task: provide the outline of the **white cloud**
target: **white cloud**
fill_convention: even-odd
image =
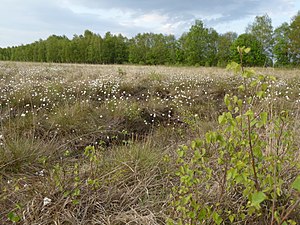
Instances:
[[[45,38],[52,34],[60,35],[64,34],[71,38],[73,34],[81,34],[86,28],[102,35],[107,31],[114,33],[121,33],[130,37],[138,33],[149,32],[161,33],[166,34],[170,33],[179,36],[190,28],[195,19],[202,19],[207,27],[214,27],[218,32],[235,31],[239,33],[244,32],[246,26],[253,21],[256,15],[262,15],[266,13],[272,18],[274,27],[278,26],[283,22],[290,22],[291,17],[295,16],[300,7],[300,0],[236,0],[188,0],[184,1],[180,0],[108,0],[53,0],[49,1],[31,0],[0,0],[1,7],[0,22],[0,47],[11,45],[34,42],[40,38]]]
[[[139,28],[137,27],[143,27],[146,29],[156,29],[163,26],[167,23],[169,19],[167,15],[160,14],[156,12],[151,12],[143,15],[140,15],[134,18],[127,18],[119,23],[121,24],[121,25],[129,27],[132,26]]]

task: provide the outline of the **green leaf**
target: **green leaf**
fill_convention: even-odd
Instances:
[[[65,197],[69,196],[71,192],[69,191],[65,191],[63,194],[64,198]]]
[[[243,182],[244,181],[244,177],[240,174],[241,175],[237,175],[235,178],[235,182],[238,184]]]
[[[245,90],[245,86],[244,85],[240,85],[239,87],[238,85],[238,90],[240,91],[244,91]]]
[[[87,184],[90,185],[94,185],[96,181],[90,178],[87,179]]]
[[[224,114],[223,114],[219,116],[218,119],[219,124],[222,124],[226,122],[226,119]]]
[[[230,103],[229,95],[227,93],[224,98],[224,102],[227,107],[228,107],[228,106]]]
[[[200,148],[202,145],[202,140],[198,139],[196,139],[195,142],[196,146],[194,147]]]
[[[254,146],[253,149],[254,156],[258,158],[259,159],[261,159],[263,156],[262,150],[260,146]]]
[[[77,205],[80,203],[79,200],[75,199],[73,201],[72,199],[72,204]]]
[[[220,142],[223,142],[224,139],[222,135],[218,133],[216,135],[216,140]]]
[[[194,219],[196,217],[196,213],[194,211],[190,211],[188,214],[188,216],[190,219]]]
[[[189,203],[190,200],[192,196],[192,194],[190,194],[186,196],[182,199],[182,204],[185,205],[188,203]]]
[[[192,141],[191,146],[192,149],[194,150],[196,146],[196,142],[194,141]]]
[[[215,223],[219,225],[220,224],[221,224],[223,220],[217,212],[213,212],[212,216]]]
[[[262,112],[260,115],[261,120],[264,125],[267,123],[268,113],[266,112]]]
[[[276,192],[277,196],[281,196],[282,191],[281,190],[278,186],[276,189]]]
[[[177,151],[178,157],[182,158],[184,155],[184,151],[182,149],[178,149]]]
[[[264,96],[265,92],[263,91],[258,91],[257,94],[256,94],[258,98],[262,98]]]
[[[199,150],[197,150],[199,149],[195,150],[194,155],[194,159],[197,161],[203,156],[201,155]]]
[[[231,63],[227,65],[226,69],[228,70],[232,70],[236,73],[239,73],[237,72],[241,71],[241,65],[235,62],[231,62]]]
[[[257,85],[259,81],[257,80],[255,80],[251,82],[250,85],[252,87],[258,86]]]
[[[291,220],[288,220],[288,223],[291,225],[297,225],[297,222],[293,220],[289,219]]]
[[[235,215],[229,215],[229,219],[232,224],[235,218]]]
[[[243,221],[246,217],[247,216],[243,213],[241,213],[240,216]]]
[[[248,116],[253,117],[254,116],[254,112],[250,109],[245,113],[245,116]]]
[[[227,175],[226,179],[228,180],[233,179],[235,179],[238,173],[236,168],[232,168],[227,171]]]
[[[237,102],[239,108],[240,107],[241,109],[243,102],[240,98]]]
[[[265,78],[265,76],[263,75],[258,75],[258,79],[259,81],[263,81]]]
[[[205,138],[206,138],[206,142],[209,143],[211,143],[212,139],[212,134],[210,133],[206,133]]]
[[[252,104],[251,103],[253,99],[251,96],[249,97],[248,97],[247,102],[248,104]]]
[[[276,212],[275,210],[274,217],[279,225],[280,222],[280,214],[277,210]]]
[[[207,212],[205,208],[202,208],[199,213],[198,215],[198,219],[201,221],[205,219],[206,217]]]
[[[270,74],[269,79],[272,81],[276,81],[277,80],[275,76],[271,76]]]
[[[249,48],[245,48],[244,51],[245,53],[249,53],[251,49],[252,48],[247,47]]]
[[[236,103],[238,99],[238,97],[237,96],[233,96],[233,102]]]
[[[255,119],[253,119],[250,123],[250,127],[252,127],[257,124],[258,121]],[[251,117],[250,117],[251,119],[253,118]]]
[[[9,212],[7,216],[10,221],[15,222],[19,222],[21,220],[20,216],[19,216],[14,212],[10,211],[12,212]]]
[[[245,70],[243,74],[244,79],[245,78],[249,78],[253,77],[254,74],[252,70]]]
[[[268,84],[267,83],[263,83],[261,86],[262,91],[266,91],[268,87]]]
[[[253,193],[251,197],[252,197],[251,200],[251,206],[253,206],[258,209],[260,208],[260,203],[264,201],[264,200],[268,198],[267,197],[264,193],[260,191],[261,192],[257,192]]]
[[[299,175],[292,184],[292,188],[296,189],[299,193],[300,191],[300,175]]]

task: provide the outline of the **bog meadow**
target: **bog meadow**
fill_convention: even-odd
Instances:
[[[64,37],[51,36],[48,40],[13,48],[1,49],[0,75],[0,224],[104,224],[108,225],[129,224],[283,224],[300,224],[300,141],[299,137],[300,121],[300,71],[297,67],[299,58],[297,39],[294,43],[294,50],[290,46],[293,32],[300,32],[294,27],[300,20],[299,14],[291,25],[285,24],[278,30],[274,53],[277,60],[270,60],[270,49],[252,34],[219,36],[198,21],[181,40],[182,48],[161,47],[154,44],[142,48],[138,43],[145,39],[159,42],[163,36],[152,34],[137,35],[136,40],[119,42],[120,36],[108,36],[103,39],[87,30],[84,36],[68,40]],[[101,49],[114,41],[114,55],[103,52],[99,62],[95,61],[97,54],[94,44]],[[68,52],[76,45],[84,44],[85,54],[79,55]],[[267,16],[257,17],[250,30],[255,33],[255,28],[268,20]],[[207,45],[214,36],[224,45]],[[206,53],[196,52],[191,49],[201,49],[206,42]],[[223,46],[225,51],[208,51]],[[284,54],[284,46],[289,47],[289,54]],[[165,43],[171,43],[170,37],[164,37]],[[122,62],[125,53],[127,63]],[[286,44],[283,37],[290,38]],[[127,51],[118,51],[120,46]],[[284,35],[285,28],[291,30]],[[201,36],[209,39],[193,38]]]

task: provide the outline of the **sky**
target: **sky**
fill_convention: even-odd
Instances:
[[[243,33],[247,25],[254,21],[255,16],[261,16],[267,13],[272,20],[273,26],[276,27],[280,25],[284,22],[290,22],[292,17],[295,16],[300,9],[300,0],[0,0],[0,47],[14,46],[31,43],[40,39],[47,39],[51,34],[60,35],[65,35],[70,38],[75,34],[82,34],[87,29],[102,36],[108,31],[114,34],[120,34],[130,37],[134,37],[137,33],[151,32],[156,33],[173,34],[178,38],[193,25],[196,19],[202,20],[207,27],[212,27],[220,33],[224,33],[228,31],[233,31],[239,34]]]

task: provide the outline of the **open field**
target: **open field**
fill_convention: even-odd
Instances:
[[[192,141],[198,138],[205,138],[205,132],[219,130],[218,116],[228,110],[223,100],[226,93],[240,96],[238,88],[244,80],[225,69],[213,68],[115,65],[82,65],[0,62],[0,220],[0,224],[11,224],[15,220],[22,224],[166,224],[167,218],[177,217],[170,195],[182,181],[175,173],[178,169],[177,149],[183,145],[191,145]],[[282,199],[277,201],[278,211],[300,224],[299,205],[295,206],[288,215],[284,212],[300,197],[288,188],[300,171],[299,156],[300,141],[299,136],[300,120],[300,70],[283,70],[268,68],[256,68],[257,73],[276,76],[277,80],[271,83],[264,100],[253,105],[258,112],[265,110],[269,112],[270,121],[285,110],[289,112],[289,123],[279,127],[290,131],[277,137],[276,147],[280,145],[284,153],[289,152],[288,158],[282,159],[280,178],[282,182],[280,193]],[[222,194],[222,207],[233,211],[244,203],[242,198],[234,199],[239,193],[238,189],[229,191],[227,196]],[[258,224],[271,218],[258,215],[245,213],[245,218],[235,218],[235,224]],[[259,129],[259,135],[267,140],[274,130],[269,127]],[[216,152],[210,152],[215,173],[215,178],[219,176],[218,166],[214,163]],[[201,197],[204,202],[212,202],[217,201],[213,193],[207,192],[207,199]],[[215,179],[213,192],[219,193],[222,180]],[[272,206],[270,198],[263,207],[265,215]],[[213,218],[202,223],[190,222],[186,224],[213,224],[217,220]],[[229,224],[225,214],[220,213],[224,218],[222,223]],[[289,144],[279,142],[286,137]]]

